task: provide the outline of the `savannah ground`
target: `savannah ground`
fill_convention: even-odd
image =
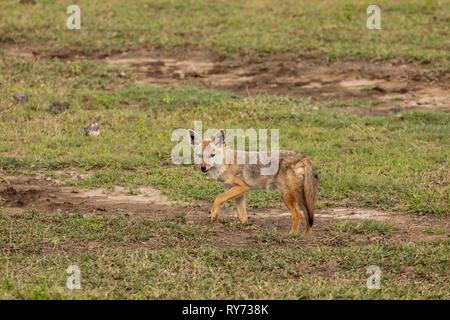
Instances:
[[[449,35],[450,1],[378,1],[382,14],[382,30],[367,30],[366,2],[360,1],[230,1],[76,1],[82,12],[82,30],[66,30],[68,1],[11,1],[0,2],[0,251],[0,297],[18,299],[173,299],[234,299],[238,298],[299,299],[449,299],[449,153],[450,116]],[[276,192],[252,191],[248,195],[249,224],[238,224],[233,202],[223,208],[220,221],[211,225],[208,216],[212,200],[223,190],[220,184],[190,166],[177,166],[171,162],[171,133],[177,128],[193,128],[194,120],[201,120],[204,128],[280,129],[280,147],[310,155],[319,169],[321,182],[319,207],[311,239],[287,235],[292,220]],[[65,287],[68,265],[80,266],[82,289],[70,291]],[[369,290],[366,286],[368,265],[381,267],[381,288]],[[102,131],[98,137],[82,136],[83,127],[97,120]],[[68,101],[70,108],[57,116],[48,111],[53,101]],[[29,102],[17,103],[12,95],[26,92]]]

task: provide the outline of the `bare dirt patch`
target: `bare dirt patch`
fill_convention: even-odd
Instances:
[[[101,189],[85,190],[63,185],[60,181],[50,180],[37,176],[6,175],[0,183],[0,206],[5,214],[20,214],[32,208],[45,212],[53,212],[62,214],[81,213],[86,218],[98,216],[123,216],[129,218],[139,217],[175,221],[195,225],[209,226],[215,238],[215,245],[222,248],[256,246],[279,246],[292,245],[286,235],[292,223],[291,215],[286,208],[258,209],[249,209],[249,224],[240,226],[236,218],[236,211],[234,207],[224,207],[221,212],[221,220],[213,225],[209,220],[210,203],[200,203],[195,206],[176,203],[168,199],[157,190],[151,187],[140,188],[140,194],[130,194],[126,188],[116,186],[113,190]],[[377,243],[402,243],[417,240],[429,241],[449,237],[450,219],[431,216],[396,214],[365,208],[328,208],[317,211],[315,215],[314,232],[312,238],[301,242],[301,246],[312,247],[320,245],[340,246],[350,243],[364,244]],[[385,233],[373,232],[366,232],[359,234],[336,233],[331,227],[332,224],[348,221],[357,221],[363,219],[371,219],[393,223],[394,231]],[[446,234],[431,234],[423,232],[426,227],[438,227],[447,229]],[[153,243],[150,247],[157,246]],[[270,234],[279,235],[274,237]]]
[[[60,179],[56,180],[48,179],[38,176],[24,176],[14,175],[5,177],[0,183],[0,190],[1,206],[6,213],[10,211],[14,212],[27,210],[33,208],[47,212],[72,213],[81,213],[86,215],[86,217],[101,215],[146,216],[165,218],[171,217],[176,207],[175,202],[170,201],[157,190],[151,187],[144,187],[139,189],[137,194],[132,194],[125,188],[118,186],[111,190],[103,189],[83,190],[79,188],[64,185]]]
[[[364,60],[335,60],[330,62],[319,53],[309,52],[300,54],[288,53],[274,53],[261,56],[251,51],[243,51],[227,57],[205,48],[187,47],[170,50],[158,48],[148,48],[125,52],[88,52],[75,48],[68,50],[51,52],[38,50],[40,48],[21,45],[3,45],[0,50],[7,55],[38,59],[43,58],[77,59],[82,58],[98,59],[110,66],[128,69],[137,74],[139,82],[155,85],[169,85],[192,84],[210,88],[226,90],[245,95],[278,94],[310,99],[317,101],[331,102],[332,106],[343,108],[359,114],[381,115],[413,109],[420,109],[450,112],[450,72],[446,70],[431,69],[422,64],[405,62],[398,58],[386,63],[381,63]]]
[[[3,45],[0,49],[2,53],[3,53],[8,56],[20,56],[26,58],[33,58],[38,53],[30,47],[22,45]]]
[[[383,64],[364,61],[346,61],[338,60],[331,62],[316,56],[300,56],[289,53],[280,53],[260,56],[250,53],[242,53],[226,58],[208,50],[186,49],[173,52],[167,52],[159,50],[140,50],[109,56],[103,60],[110,66],[126,68],[136,73],[140,82],[155,85],[193,84],[211,88],[227,90],[245,95],[274,94],[286,95],[305,98],[309,97],[316,101],[329,101],[368,100],[375,101],[370,107],[364,106],[360,107],[357,103],[336,104],[337,107],[349,107],[360,112],[378,115],[410,109],[422,109],[450,112],[450,76],[449,72],[428,69],[417,63],[405,63],[398,61]]]

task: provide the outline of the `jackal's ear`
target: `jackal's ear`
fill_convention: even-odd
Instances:
[[[225,144],[225,133],[223,129],[221,129],[214,135],[212,139],[213,143],[217,146],[221,146]]]
[[[201,138],[199,134],[192,130],[190,128],[189,131],[190,140],[193,147],[194,146],[201,143]]]

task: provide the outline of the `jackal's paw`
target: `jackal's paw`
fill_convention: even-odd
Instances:
[[[214,209],[211,210],[211,214],[210,216],[211,222],[213,222],[217,220],[218,220],[219,216],[219,209],[212,208]]]
[[[305,230],[302,235],[304,238],[309,238],[311,235],[311,230]]]
[[[238,216],[238,218],[240,222],[240,223],[245,224],[248,222],[248,218],[246,217],[242,217]]]

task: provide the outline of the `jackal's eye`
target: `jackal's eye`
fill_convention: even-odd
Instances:
[[[213,158],[215,155],[216,154],[210,154],[210,158]]]

